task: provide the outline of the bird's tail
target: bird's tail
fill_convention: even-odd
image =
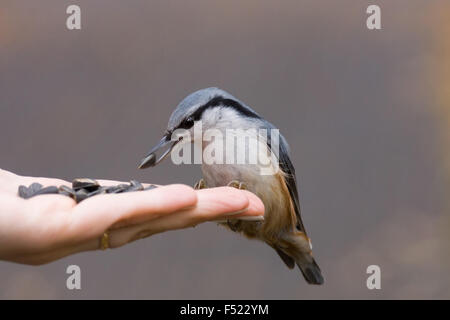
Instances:
[[[306,257],[303,255],[295,261],[302,273],[305,279],[309,284],[320,285],[324,283],[324,279],[322,275],[321,271],[318,265],[312,256]]]
[[[301,246],[295,246],[291,247],[289,251],[284,251],[279,248],[275,246],[274,248],[280,257],[289,269],[293,269],[296,263],[301,271],[307,283],[316,285],[320,285],[324,283],[324,279],[321,272],[320,268],[313,257],[310,250],[305,250],[305,245]],[[301,238],[296,238],[297,241]]]

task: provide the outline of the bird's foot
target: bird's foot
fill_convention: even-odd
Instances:
[[[194,189],[197,190],[203,189],[207,188],[206,184],[204,180],[205,179],[201,179],[194,185]]]
[[[246,184],[244,182],[236,181],[238,180],[234,180],[229,183],[228,182],[228,186],[236,188],[242,190],[246,190],[248,189]]]
[[[231,219],[227,220],[227,224],[228,228],[232,231],[237,232],[240,230],[241,224],[241,222],[238,217],[236,221],[236,219]],[[243,182],[242,182],[235,180],[231,180],[233,181],[229,182],[227,186],[228,186],[241,190],[247,190],[247,185]]]
[[[195,182],[194,189],[197,190],[203,189],[207,188],[204,179],[200,179],[196,184]],[[194,228],[197,226],[195,225],[191,226]]]

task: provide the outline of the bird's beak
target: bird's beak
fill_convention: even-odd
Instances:
[[[158,164],[168,156],[176,144],[182,140],[182,138],[173,141],[170,134],[166,134],[159,142],[156,146],[152,148],[141,162],[138,168],[143,169],[154,166]],[[158,159],[157,157],[157,152],[164,149],[164,147],[168,147],[162,154]]]

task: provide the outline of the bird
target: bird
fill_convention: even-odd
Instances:
[[[296,175],[289,153],[289,147],[285,138],[279,133],[278,152],[274,153],[271,136],[279,130],[247,105],[224,90],[214,87],[210,87],[193,92],[183,99],[177,106],[169,118],[167,129],[158,144],[149,151],[140,163],[139,168],[143,169],[157,165],[176,149],[175,146],[194,144],[204,150],[213,147],[226,149],[226,143],[216,136],[208,141],[204,140],[204,133],[210,130],[221,133],[226,137],[226,130],[248,130],[250,139],[244,144],[233,146],[236,154],[249,154],[267,155],[265,161],[274,172],[270,174],[262,174],[261,163],[231,162],[214,163],[202,161],[201,166],[203,178],[195,184],[195,189],[229,186],[250,191],[257,195],[263,202],[265,209],[263,221],[250,221],[243,219],[230,219],[219,223],[234,232],[242,234],[248,238],[261,240],[274,249],[289,269],[294,269],[296,264],[308,284],[320,285],[324,283],[322,273],[312,254],[312,245],[302,221]],[[251,150],[249,140],[258,140],[258,151]],[[195,123],[201,123],[202,135],[194,134]],[[174,132],[184,132],[173,137]],[[259,132],[267,132],[266,137]],[[159,151],[163,154],[158,157]]]

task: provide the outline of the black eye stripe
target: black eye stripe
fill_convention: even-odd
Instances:
[[[245,107],[241,104],[235,100],[231,99],[226,99],[222,96],[216,96],[207,103],[198,108],[191,116],[185,119],[177,128],[189,129],[194,125],[194,121],[197,121],[201,119],[202,115],[205,110],[220,106],[226,106],[232,108],[239,113],[247,117],[260,119],[261,117],[249,108]]]
[[[194,119],[191,117],[189,117],[185,119],[178,127],[178,128],[185,129],[190,129],[194,124]]]

